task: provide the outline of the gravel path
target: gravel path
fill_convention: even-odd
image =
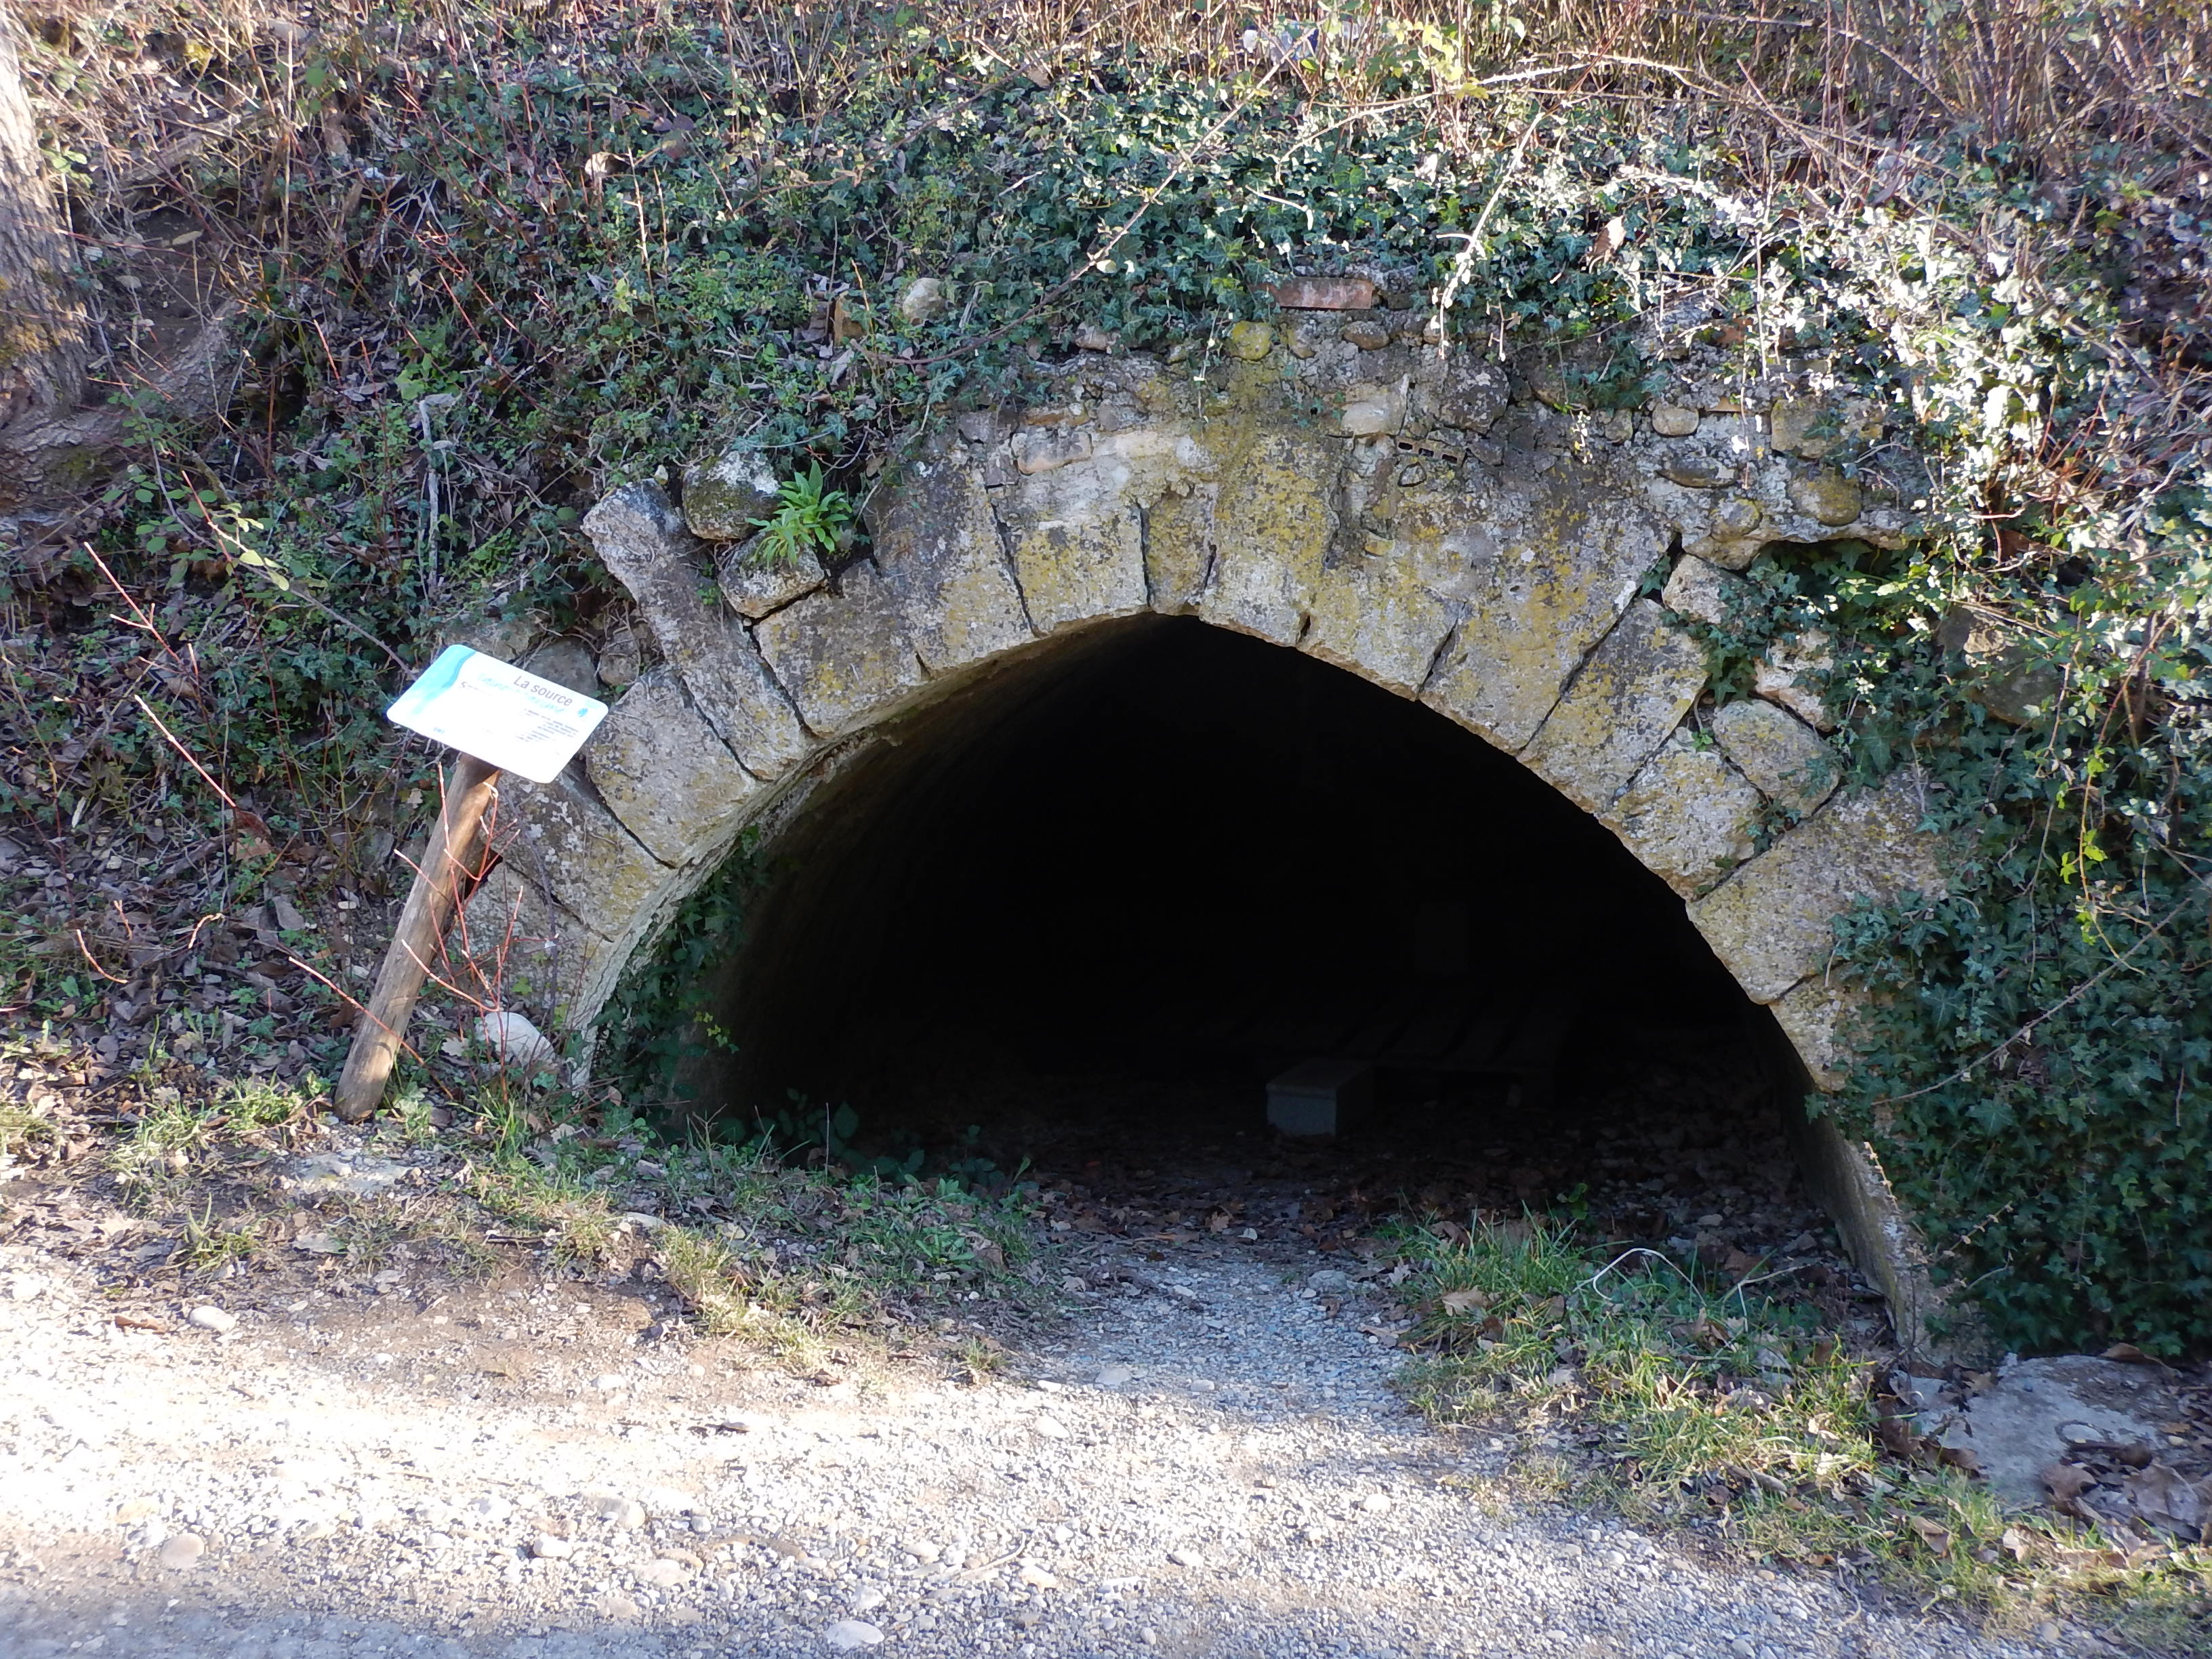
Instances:
[[[342,1655],[661,1656],[817,1655],[874,1646],[913,1656],[1606,1655],[1728,1659],[2027,1653],[1947,1620],[1865,1607],[1829,1579],[1727,1570],[1613,1522],[1523,1512],[1493,1480],[1510,1448],[1494,1436],[1431,1431],[1389,1392],[1389,1346],[1362,1333],[1363,1304],[1316,1297],[1278,1267],[1195,1251],[1164,1264],[1113,1255],[1131,1273],[1052,1340],[974,1388],[917,1383],[897,1374],[819,1386],[750,1367],[734,1346],[653,1339],[637,1297],[583,1281],[300,1300],[284,1318],[171,1316],[161,1331],[118,1328],[74,1267],[18,1247],[0,1250],[0,1659],[71,1653],[274,1659]]]

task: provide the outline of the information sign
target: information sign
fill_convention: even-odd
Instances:
[[[386,712],[391,720],[501,769],[543,784],[552,781],[607,714],[607,705],[465,646],[455,645],[446,649]]]

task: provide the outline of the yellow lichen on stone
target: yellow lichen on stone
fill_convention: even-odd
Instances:
[[[1275,430],[1262,433],[1225,476],[1214,519],[1214,555],[1212,574],[1198,613],[1216,624],[1287,645],[1297,643],[1313,592],[1321,580],[1334,528],[1328,477],[1313,441]]]

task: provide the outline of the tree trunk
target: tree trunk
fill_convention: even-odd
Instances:
[[[22,85],[12,7],[0,6],[0,434],[9,440],[73,410],[81,399],[89,355],[89,332],[86,311],[73,276],[76,262],[40,155],[31,111]]]

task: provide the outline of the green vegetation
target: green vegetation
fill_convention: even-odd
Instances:
[[[1867,1138],[2007,1341],[2031,1348],[2120,1336],[2169,1356],[2212,1345],[2212,1003],[2207,1000],[2208,483],[2205,119],[2185,8],[2111,4],[1973,15],[1849,5],[1802,30],[1602,7],[1332,9],[1306,29],[1235,31],[1143,8],[1078,40],[1024,10],[660,8],[604,26],[453,8],[277,46],[244,15],[116,2],[46,31],[26,63],[110,313],[185,261],[239,302],[244,374],[208,422],[143,414],[123,475],[23,565],[7,645],[1,807],[54,837],[167,826],[175,846],[222,837],[219,908],[251,903],[280,866],[306,902],[346,883],[373,891],[421,816],[425,757],[393,744],[380,704],[462,611],[597,639],[624,614],[574,526],[599,492],[746,438],[789,480],[769,548],[832,547],[919,433],[959,405],[1012,395],[1088,325],[1206,374],[1227,325],[1269,313],[1269,282],[1357,266],[1563,404],[1637,405],[1685,349],[1729,354],[1723,377],[1824,376],[1875,417],[1836,432],[1835,470],[1872,478],[1899,447],[1929,459],[1929,538],[1908,554],[1778,546],[1752,572],[1762,607],[1714,647],[1721,696],[1738,694],[1754,647],[1816,627],[1833,636],[1838,742],[1857,781],[1916,764],[1968,856],[1950,894],[1850,919],[1835,970],[1887,994],[1838,1115]],[[13,1001],[67,1020],[98,1006],[76,939],[96,919],[41,895],[3,945]],[[112,135],[179,142],[131,88],[149,52],[199,119],[149,209]],[[2057,690],[2027,726],[1993,715],[1992,682],[2049,670]],[[2006,643],[1984,659],[1946,646],[1943,622],[1966,608]],[[922,276],[943,284],[943,309],[897,304]]]
[[[754,556],[770,565],[791,564],[809,554],[834,555],[841,550],[842,539],[854,516],[852,500],[842,491],[827,488],[821,465],[817,462],[779,486],[779,507],[770,517],[757,522],[763,532]]]
[[[816,1366],[830,1345],[887,1352],[913,1346],[902,1329],[924,1312],[1037,1310],[1047,1302],[1036,1219],[1027,1191],[1000,1182],[988,1193],[950,1178],[883,1182],[873,1175],[782,1161],[766,1143],[667,1139],[617,1109],[589,1115],[567,1097],[487,1092],[485,1112],[428,1137],[411,1131],[404,1101],[368,1149],[416,1165],[422,1177],[374,1194],[291,1193],[275,1185],[272,1154],[315,1151],[314,1088],[230,1086],[205,1099],[165,1089],[84,1168],[110,1176],[149,1222],[177,1237],[170,1266],[204,1275],[242,1265],[328,1260],[362,1273],[399,1260],[423,1260],[464,1276],[497,1269],[518,1246],[533,1251],[549,1269],[599,1272],[645,1263],[684,1298],[702,1334],[737,1336],[794,1366]]]
[[[1520,1471],[1535,1487],[1603,1498],[1640,1521],[1692,1527],[1755,1559],[1864,1568],[1929,1599],[1954,1599],[2017,1622],[2051,1607],[2118,1616],[2131,1634],[2173,1650],[2204,1650],[2212,1600],[2212,1547],[2147,1546],[2138,1538],[2008,1511],[1987,1490],[1905,1435],[1882,1436],[1869,1369],[1820,1328],[1812,1309],[1777,1299],[1756,1275],[1737,1283],[1642,1249],[1613,1257],[1579,1248],[1565,1229],[1526,1221],[1404,1239],[1402,1295],[1422,1316],[1409,1340],[1430,1350],[1408,1364],[1401,1384],[1419,1407],[1442,1421],[1509,1421],[1528,1433]]]

